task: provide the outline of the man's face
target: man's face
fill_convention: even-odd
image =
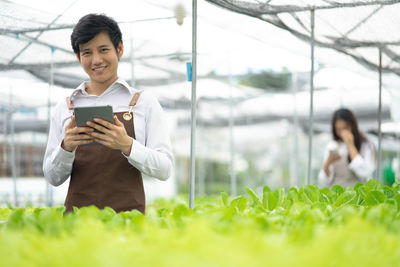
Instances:
[[[116,51],[107,33],[101,32],[88,42],[79,46],[80,52],[80,59],[77,54],[77,57],[86,73],[89,75],[92,84],[103,85],[106,87],[110,86],[117,78],[118,59],[122,56],[123,52],[123,46],[121,42],[118,46],[118,51]]]

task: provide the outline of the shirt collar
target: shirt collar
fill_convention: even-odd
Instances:
[[[129,91],[132,96],[133,94],[133,90],[125,80],[121,78],[118,78],[116,81],[107,88],[103,94],[113,89],[117,84],[120,85],[121,88],[124,88]],[[90,81],[84,81],[74,90],[70,96],[71,100],[76,96],[79,94],[82,95],[88,95],[85,89],[86,89],[89,82]]]

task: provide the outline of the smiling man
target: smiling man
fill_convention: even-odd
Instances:
[[[94,205],[100,208],[110,207],[118,212],[136,209],[145,213],[145,197],[141,173],[166,181],[171,174],[173,166],[173,156],[164,116],[161,106],[155,97],[143,91],[131,87],[122,79],[118,77],[118,63],[124,52],[121,32],[117,23],[111,18],[101,14],[90,14],[81,18],[74,28],[71,37],[71,44],[78,60],[90,79],[77,87],[67,99],[59,103],[52,114],[49,137],[43,164],[43,171],[48,182],[55,186],[62,184],[70,177],[70,183],[65,203],[66,211],[72,211],[74,207]],[[73,107],[103,106],[112,105],[114,113],[114,124],[100,119],[95,119],[96,123],[88,122],[86,127],[77,127]]]

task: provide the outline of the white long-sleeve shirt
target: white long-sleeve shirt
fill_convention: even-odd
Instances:
[[[90,95],[85,91],[86,82],[83,83],[73,91],[70,97],[74,107],[89,106],[98,106],[111,105],[113,108],[113,112],[127,112],[129,108],[129,104],[133,96],[137,92],[141,92],[140,96],[133,110],[135,137],[133,141],[130,155],[123,155],[127,158],[128,162],[144,174],[163,180],[168,179],[172,172],[173,166],[173,156],[168,132],[166,122],[162,108],[158,101],[154,96],[147,92],[138,90],[131,87],[122,79],[119,78],[107,89],[100,96]],[[52,113],[48,141],[43,163],[43,169],[45,177],[50,184],[57,186],[65,182],[70,176],[75,156],[75,151],[69,152],[63,149],[61,145],[65,135],[65,128],[71,120],[71,115],[65,99],[57,105]]]
[[[335,183],[335,178],[339,177],[339,175],[343,175],[343,169],[346,168],[350,169],[352,177],[340,177],[343,178],[348,178],[349,180],[353,178],[357,178],[359,182],[365,182],[373,177],[372,176],[375,169],[375,163],[376,159],[374,147],[372,143],[368,141],[364,141],[362,144],[358,155],[349,163],[347,159],[349,154],[347,146],[344,142],[339,142],[332,140],[327,144],[325,149],[324,156],[324,162],[326,161],[329,155],[331,149],[337,148],[338,152],[342,159],[333,163],[328,167],[331,175],[327,176],[323,168],[320,171],[318,179],[320,185],[325,186],[329,186]]]

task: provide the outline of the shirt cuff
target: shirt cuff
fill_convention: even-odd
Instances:
[[[72,164],[74,160],[75,156],[75,150],[72,152],[67,151],[62,148],[61,145],[60,145],[56,154],[56,159],[61,162],[65,163],[69,164],[68,163]]]
[[[130,161],[132,161],[136,163],[143,164],[145,162],[147,155],[146,147],[144,146],[134,139],[132,139],[132,145],[130,153],[128,157],[125,153],[121,153]]]
[[[354,171],[355,170],[359,168],[360,168],[360,165],[361,167],[363,163],[363,159],[359,153],[349,164],[349,168]]]

